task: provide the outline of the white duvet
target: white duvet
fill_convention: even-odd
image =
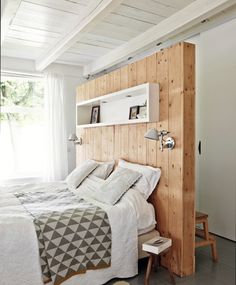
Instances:
[[[51,189],[65,188],[66,184],[62,182],[57,183],[31,184],[6,188],[0,188],[0,269],[1,285],[42,285],[41,272],[38,249],[38,243],[33,222],[17,199],[12,193],[25,191],[46,190]],[[137,215],[134,203],[135,199],[131,192],[135,190],[130,189],[118,204],[111,206],[93,201],[107,212],[112,230],[112,256],[111,267],[105,269],[95,270],[89,270],[84,274],[77,275],[72,277],[63,283],[63,285],[100,285],[105,283],[109,280],[116,277],[124,278],[133,276],[137,274],[137,261],[138,257],[137,246]]]

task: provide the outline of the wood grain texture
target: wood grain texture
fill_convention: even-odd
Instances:
[[[103,161],[109,161],[114,159],[114,128],[113,126],[109,126],[107,127],[103,127],[102,130],[102,141],[101,150],[102,148],[101,159]]]
[[[165,151],[161,152],[158,144],[156,151],[156,163],[158,167],[161,167],[162,175],[158,186],[158,190],[156,194],[153,198],[155,200],[155,204],[159,206],[159,210],[157,213],[157,219],[159,222],[159,228],[161,235],[165,236],[169,236],[169,223],[168,219],[169,203],[169,191],[168,180],[169,176],[168,171],[168,158],[169,152]],[[157,53],[155,58],[149,58],[155,61],[156,71],[156,80],[160,85],[160,95],[159,99],[160,109],[160,119],[156,127],[159,131],[164,129],[169,130],[168,119],[168,54],[169,50],[166,49],[158,53]],[[151,64],[152,68],[154,68],[154,64]],[[165,259],[161,261],[165,263]]]
[[[136,62],[123,67],[103,76],[99,77],[88,83],[89,97],[90,98],[130,87],[147,82],[158,82],[160,86],[160,118],[159,122],[127,125],[119,125],[82,130],[78,130],[84,141],[81,147],[77,146],[77,164],[81,163],[84,159],[91,158],[104,161],[121,158],[134,162],[161,168],[162,174],[158,186],[149,199],[155,206],[158,229],[162,235],[172,237],[173,245],[170,260],[171,270],[182,277],[194,273],[194,164],[194,134],[195,82],[194,46],[190,44],[180,43]],[[170,131],[176,142],[176,146],[171,152],[165,149],[162,153],[159,148],[159,142],[144,139],[145,132],[151,128],[164,129]],[[81,100],[88,95],[84,84],[77,88],[77,99]],[[162,258],[163,265],[169,266],[168,259]]]
[[[120,73],[121,79],[120,78],[121,82],[121,89],[129,88],[128,87],[128,66],[125,66],[120,69]]]
[[[129,126],[128,124],[128,160],[134,162],[138,162],[138,156],[137,139],[137,130],[138,126],[134,124],[130,124]]]
[[[193,161],[195,161],[195,46],[191,44],[184,44],[183,49],[183,72],[184,80],[183,84],[184,96],[183,125],[183,140],[184,150],[183,157],[184,155],[183,164],[183,189],[184,193],[183,197],[184,209],[184,223],[183,227],[184,231],[183,236],[185,246],[183,248],[183,275],[187,275],[191,274],[192,270],[195,266],[194,251],[195,236],[193,231],[195,227],[195,208],[194,199],[195,195],[194,191],[193,186],[195,182],[195,171]],[[190,249],[192,254],[187,254]],[[190,217],[192,218],[185,218]]]
[[[96,97],[95,84],[95,80],[90,80],[89,83],[89,99],[95,98]]]
[[[136,62],[133,63],[128,65],[128,86],[131,87],[136,86],[137,84],[137,73]]]
[[[89,100],[90,99],[89,88],[89,81],[83,84],[85,85],[84,92],[84,100]]]
[[[117,70],[115,70],[113,76],[113,88],[114,92],[121,90],[121,70],[119,69]]]
[[[169,177],[168,181],[169,181],[169,231],[171,237],[174,245],[172,249],[171,266],[174,272],[178,271],[182,276],[182,263],[183,259],[179,257],[182,256],[183,240],[183,198],[182,167],[182,153],[183,149],[182,134],[183,103],[182,80],[182,57],[181,44],[179,44],[169,48],[169,130],[176,141],[175,151],[169,152],[169,162],[168,167]]]
[[[147,82],[147,59],[145,58],[141,60],[139,60],[136,64],[137,71],[136,74],[136,78],[137,76],[136,80],[138,86],[139,85]]]

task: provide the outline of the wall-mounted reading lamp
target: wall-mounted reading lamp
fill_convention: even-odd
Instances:
[[[79,138],[75,135],[77,134],[70,134],[68,140],[74,142],[74,144],[77,144],[82,145],[82,138],[81,137]]]
[[[160,131],[158,131],[155,129],[151,129],[147,131],[147,132],[144,136],[145,138],[153,140],[160,141],[160,150],[163,151],[163,148],[167,148],[171,150],[173,149],[175,145],[175,140],[171,137],[167,137],[165,140],[164,137],[169,134],[169,132],[164,130]]]

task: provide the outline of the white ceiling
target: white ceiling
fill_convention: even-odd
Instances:
[[[51,53],[66,36],[70,35],[77,25],[86,20],[86,17],[92,15],[95,10],[107,0],[5,0],[3,7],[3,16],[7,15],[9,19],[2,46],[2,55],[4,56],[37,60],[47,56],[47,54]],[[128,0],[118,1],[109,1],[117,3],[100,18],[91,25],[69,46],[55,57],[54,62],[84,66],[92,63],[99,58],[106,55],[125,44],[133,39],[194,2],[194,0]],[[13,6],[9,9],[4,9],[10,1]]]

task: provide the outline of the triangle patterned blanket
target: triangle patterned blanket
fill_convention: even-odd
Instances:
[[[60,284],[67,279],[76,274],[84,273],[89,269],[96,269],[109,267],[111,262],[111,230],[107,214],[104,210],[80,198],[72,192],[67,189],[62,189],[55,192],[45,192],[19,193],[15,195],[31,215],[34,223],[38,239],[40,258],[43,277],[44,282],[52,280],[54,285]]]

